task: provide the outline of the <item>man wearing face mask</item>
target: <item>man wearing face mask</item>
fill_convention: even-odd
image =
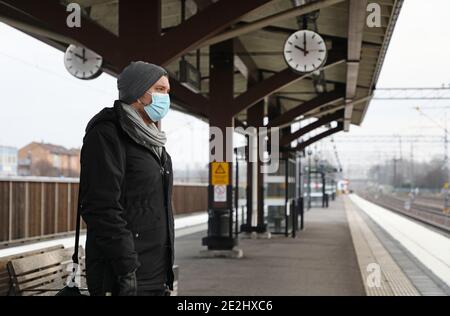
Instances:
[[[87,227],[86,256],[87,284],[91,295],[98,296],[110,295],[117,296],[129,296],[142,295],[159,296],[168,295],[173,288],[174,234],[174,225],[171,202],[173,180],[171,159],[165,149],[166,139],[165,133],[160,131],[156,125],[168,112],[170,107],[170,86],[167,72],[159,66],[142,62],[132,62],[118,77],[119,99],[112,108],[106,108],[92,118],[87,126],[81,153],[80,199],[81,213]]]

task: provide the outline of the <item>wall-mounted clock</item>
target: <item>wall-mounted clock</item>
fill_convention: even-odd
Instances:
[[[64,62],[65,66],[69,73],[79,79],[86,80],[94,79],[101,75],[102,72],[103,58],[94,52],[88,49],[74,45],[70,45],[67,49],[64,58]]]
[[[284,57],[288,65],[295,71],[301,73],[310,73],[318,70],[325,64],[327,57],[327,48],[324,40],[318,33],[308,30],[299,30],[291,35],[287,40],[284,47]]]

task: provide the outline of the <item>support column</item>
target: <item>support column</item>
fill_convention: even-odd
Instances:
[[[232,250],[237,243],[232,232],[233,205],[232,196],[232,180],[233,136],[232,132],[227,133],[227,128],[234,128],[234,119],[229,109],[234,97],[233,92],[234,67],[233,44],[233,40],[229,40],[210,47],[210,105],[209,112],[210,134],[210,156],[208,196],[208,236],[202,239],[202,244],[208,247],[208,250],[221,251]],[[224,154],[219,155],[220,151]]]
[[[247,175],[247,222],[241,226],[241,231],[249,233],[253,232],[264,233],[267,231],[267,226],[264,221],[264,174],[261,173],[262,163],[259,157],[259,153],[257,151],[258,158],[257,162],[248,162]],[[257,128],[262,127],[264,123],[265,106],[265,102],[261,101],[247,110],[247,121],[248,125]],[[257,146],[259,146],[259,135],[257,138]],[[252,148],[248,148],[249,152],[253,149]],[[254,149],[258,151],[259,147]]]
[[[146,60],[148,57],[148,52],[156,49],[156,44],[161,36],[161,15],[162,9],[161,4],[161,0],[155,0],[151,1],[119,1],[119,36],[121,45],[125,47],[132,47],[137,44],[140,46],[140,49],[134,50],[130,53],[131,60]],[[124,63],[122,67],[126,66],[129,62],[129,58],[123,60]]]

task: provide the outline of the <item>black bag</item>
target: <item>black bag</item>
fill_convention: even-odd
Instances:
[[[74,286],[70,287],[71,286],[66,286],[55,295],[56,296],[85,296],[87,295],[83,295],[78,287]]]
[[[70,283],[57,293],[55,296],[86,296],[81,293],[81,291],[75,282],[77,271],[79,267],[79,256],[78,258],[79,244],[80,231],[81,221],[81,216],[80,189],[79,191],[78,199],[77,216],[76,229],[75,240],[75,244],[74,253],[72,257],[73,264],[73,268]],[[82,187],[80,182],[79,189]]]

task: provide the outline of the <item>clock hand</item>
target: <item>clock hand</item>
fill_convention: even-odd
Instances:
[[[74,55],[84,61],[82,62],[85,63],[88,59],[85,58],[81,55],[74,53]]]
[[[294,45],[294,47],[302,51],[302,52],[306,52],[304,51],[306,50],[301,47],[297,45]]]
[[[306,36],[306,32],[302,33],[304,34],[304,40],[303,38],[304,48],[304,54],[306,57],[307,53],[307,43]]]
[[[83,55],[83,64],[87,61],[86,56],[86,51],[83,47],[82,51],[83,53],[82,57]]]
[[[303,52],[306,57],[309,53],[310,52],[306,50],[297,45],[294,45],[295,47],[296,48]]]

